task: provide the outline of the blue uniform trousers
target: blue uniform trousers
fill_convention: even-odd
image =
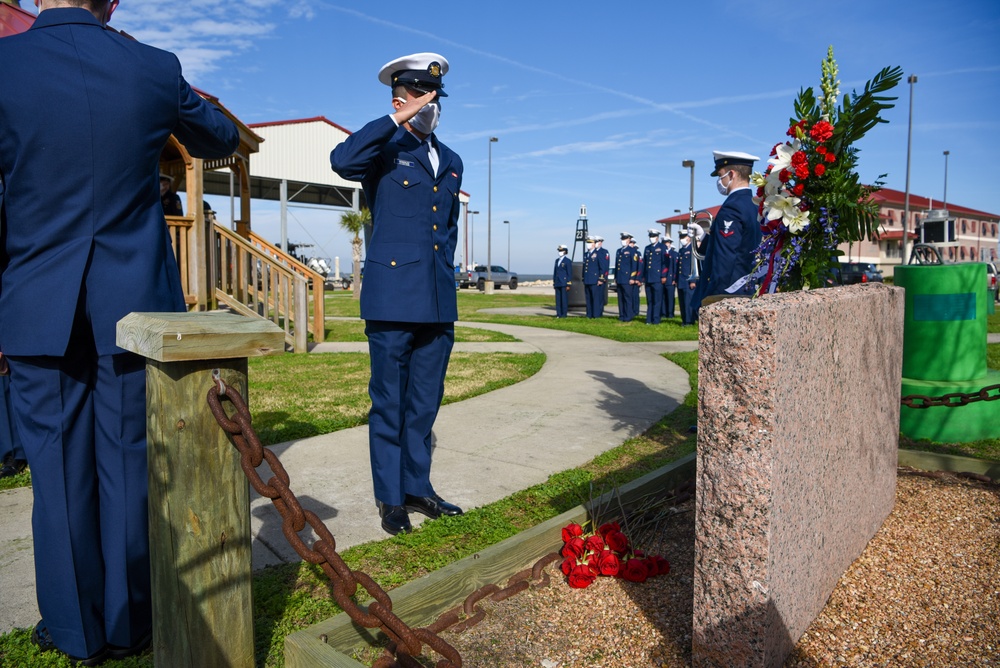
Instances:
[[[667,283],[663,286],[664,293],[663,306],[663,317],[670,318],[674,317],[675,309],[675,294],[676,286],[668,279]]]
[[[586,309],[588,318],[598,318],[603,317],[604,303],[604,284],[594,284],[592,285],[585,285]]]
[[[14,459],[25,460],[26,458],[21,442],[13,423],[13,412],[11,408],[11,401],[9,391],[9,376],[0,376],[0,463],[10,454]]]
[[[617,297],[618,303],[619,320],[623,321],[627,321],[631,319],[632,306],[631,299],[632,295],[631,286],[627,284],[616,284]]]
[[[561,318],[567,317],[568,311],[568,300],[569,290],[565,287],[557,287],[555,290],[556,317]]]
[[[659,324],[662,319],[663,284],[655,280],[645,284],[645,289],[647,306],[646,321],[647,324]]]
[[[145,406],[145,361],[132,353],[98,356],[92,342],[81,349],[74,345],[74,354],[63,357],[10,356],[13,416],[32,472],[34,553],[38,605],[45,625],[60,649],[75,656],[91,656],[109,643],[125,647],[135,645],[151,628],[150,572],[148,535]],[[87,335],[90,329],[80,326],[73,338]]]
[[[678,286],[678,297],[680,313],[683,324],[693,324],[694,320],[693,307],[693,297],[694,289],[689,287],[689,282],[685,281]]]
[[[410,323],[367,320],[365,329],[369,342],[371,363],[369,431],[370,453],[375,498],[387,505],[403,505],[405,495],[426,496],[434,494],[430,479],[432,447],[432,429],[444,394],[444,380],[454,340],[454,323]]]
[[[632,308],[629,320],[636,318],[639,314],[640,310],[640,295],[641,287],[638,283],[630,285],[631,295],[631,306]]]

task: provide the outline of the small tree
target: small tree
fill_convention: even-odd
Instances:
[[[370,211],[366,208],[361,208],[360,211],[350,211],[343,213],[340,219],[340,228],[354,235],[352,241],[353,276],[352,287],[354,299],[359,299],[361,286],[361,265],[362,241],[361,234],[365,226],[371,225],[372,221]]]

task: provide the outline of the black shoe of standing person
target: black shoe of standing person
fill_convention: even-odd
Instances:
[[[45,652],[53,650],[61,653],[68,657],[72,666],[96,666],[100,665],[110,658],[107,647],[104,647],[92,656],[84,658],[73,656],[60,651],[53,641],[43,620],[40,620],[36,625],[31,634],[31,642],[37,646],[41,652]]]
[[[412,512],[419,512],[433,519],[443,516],[455,516],[463,514],[462,508],[444,501],[438,494],[433,494],[425,497],[420,497],[409,495],[405,496],[405,509]]]
[[[107,653],[108,659],[121,660],[144,653],[151,646],[152,634],[152,630],[150,630],[135,644],[129,647],[125,647],[109,644],[107,648]]]
[[[380,515],[382,528],[388,533],[394,535],[401,533],[408,533],[412,531],[412,527],[405,507],[401,505],[388,505],[376,500]]]
[[[15,476],[24,471],[27,466],[26,460],[20,459],[15,459],[12,455],[8,455],[3,461],[0,467],[0,479]]]

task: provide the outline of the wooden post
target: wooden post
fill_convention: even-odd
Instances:
[[[284,333],[271,322],[231,314],[193,313],[131,313],[117,324],[117,345],[147,358],[147,439],[154,654],[157,665],[186,668],[254,667],[254,649],[251,588],[251,544],[248,482],[240,467],[240,455],[209,410],[206,400],[216,369],[225,383],[247,397],[247,357],[283,352]]]

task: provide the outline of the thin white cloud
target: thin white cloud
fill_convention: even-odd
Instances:
[[[196,84],[200,78],[223,67],[224,62],[252,49],[257,41],[270,38],[276,28],[275,17],[281,10],[293,19],[312,19],[315,15],[316,0],[298,0],[289,6],[276,5],[270,0],[203,0],[197,3],[178,2],[169,0],[143,0],[123,4],[116,12],[112,21],[113,27],[123,30],[142,42],[176,53],[182,64],[186,78]]]

